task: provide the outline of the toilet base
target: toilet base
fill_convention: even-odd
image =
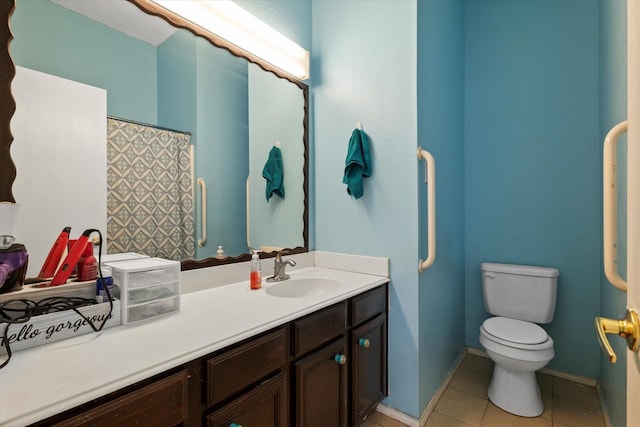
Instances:
[[[535,371],[520,371],[518,372],[510,371],[501,366],[496,363],[488,392],[488,397],[494,404],[502,409],[515,415],[526,417],[535,417],[540,415],[544,412],[543,404],[536,378]]]

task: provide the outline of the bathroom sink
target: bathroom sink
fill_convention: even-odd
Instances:
[[[339,281],[333,279],[320,277],[308,277],[306,278],[293,278],[270,285],[266,288],[266,293],[272,296],[287,298],[299,298],[315,296],[319,296],[328,292],[333,291],[343,286]]]

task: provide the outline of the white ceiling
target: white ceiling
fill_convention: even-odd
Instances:
[[[137,38],[155,46],[157,46],[163,42],[174,33],[177,29],[160,18],[148,15],[143,12],[134,5],[125,0],[49,0],[53,2],[112,28],[130,36]]]

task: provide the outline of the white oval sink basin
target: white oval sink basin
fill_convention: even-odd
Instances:
[[[318,277],[310,278],[292,278],[285,281],[275,283],[268,286],[265,292],[272,296],[287,298],[299,298],[304,297],[319,296],[330,291],[336,290],[342,286],[340,282],[333,279]]]

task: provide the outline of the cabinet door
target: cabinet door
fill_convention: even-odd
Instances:
[[[347,390],[348,384],[347,377],[348,373],[347,366],[347,349],[346,336],[320,349],[295,363],[295,414],[297,427],[347,427]]]
[[[381,314],[372,320],[353,330],[351,334],[351,363],[352,373],[351,377],[352,397],[351,405],[353,425],[358,425],[363,422],[370,413],[374,411],[377,404],[386,396],[387,388],[387,330],[385,314]]]
[[[288,401],[286,397],[286,387],[284,374],[281,373],[272,379],[267,381],[244,395],[213,413],[207,417],[207,427],[227,427],[231,426],[246,427],[288,427]]]

